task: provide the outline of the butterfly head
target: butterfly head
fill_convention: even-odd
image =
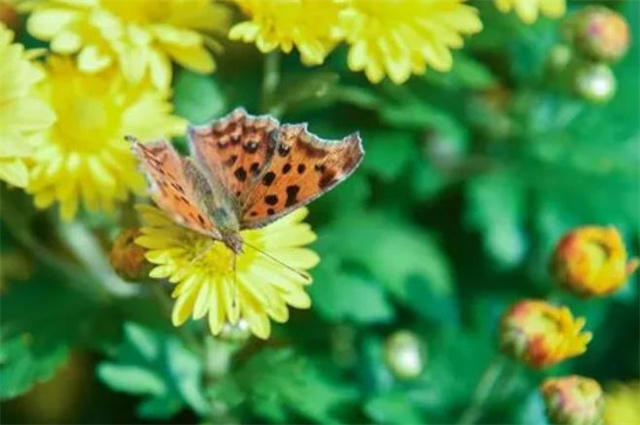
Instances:
[[[228,248],[232,250],[235,254],[239,254],[243,252],[243,241],[242,237],[239,232],[226,232],[222,234],[222,240]]]

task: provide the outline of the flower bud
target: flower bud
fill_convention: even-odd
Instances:
[[[560,378],[547,378],[540,387],[545,403],[547,415],[553,424],[582,425],[597,425],[602,424],[604,401],[602,390],[597,381],[589,378],[574,375]]]
[[[605,64],[583,63],[576,70],[573,76],[573,83],[576,94],[588,101],[595,103],[605,103],[612,98],[615,93],[617,84],[615,76],[609,67]]]
[[[557,245],[551,261],[551,271],[557,281],[565,288],[577,294],[585,297],[606,295],[620,289],[625,283],[629,275],[635,271],[639,263],[638,259],[628,260],[624,244],[618,231],[613,227],[586,226],[572,230],[563,237]]]
[[[626,52],[629,46],[630,37],[628,24],[620,14],[603,6],[592,6],[584,8],[574,16],[572,28],[572,34],[576,47],[586,56],[597,61],[614,61],[620,59]]]
[[[139,229],[131,228],[122,231],[115,240],[109,255],[110,264],[119,276],[126,280],[134,281],[146,278],[152,266],[145,258],[145,249],[135,243],[135,239],[141,235]]]
[[[8,0],[0,0],[0,25],[5,24],[7,28],[15,31],[19,28],[20,24],[20,20],[18,14],[14,5]]]
[[[396,378],[405,379],[416,378],[423,371],[423,354],[420,342],[416,336],[411,331],[402,330],[395,332],[386,339],[384,346],[384,350],[385,362]]]
[[[237,323],[233,324],[227,322],[224,324],[219,336],[222,339],[229,342],[240,343],[245,342],[251,335],[251,331],[248,324],[246,320],[240,319]]]
[[[558,307],[541,300],[524,300],[515,304],[505,312],[501,320],[500,345],[504,353],[535,368],[549,366],[568,358],[576,356],[586,351],[586,346],[592,337],[590,332],[580,333],[586,322],[583,318],[574,318],[567,307]]]

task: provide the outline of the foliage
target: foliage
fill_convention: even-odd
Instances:
[[[77,400],[67,406],[77,424],[100,420],[213,423],[455,423],[479,400],[473,421],[480,423],[544,423],[544,404],[536,390],[545,377],[578,374],[597,379],[606,390],[608,382],[638,380],[640,353],[638,334],[639,293],[637,273],[619,293],[585,302],[555,287],[547,267],[557,240],[571,228],[587,225],[617,226],[630,254],[638,255],[640,188],[640,130],[638,123],[640,50],[632,48],[613,68],[619,90],[609,103],[595,105],[575,95],[565,75],[549,68],[549,53],[562,39],[563,21],[540,17],[535,24],[525,25],[513,14],[500,14],[490,2],[477,2],[484,28],[453,55],[453,69],[445,74],[430,69],[399,86],[387,80],[373,85],[363,74],[348,71],[346,46],[337,46],[323,64],[312,68],[301,65],[298,52],[261,54],[254,46],[224,41],[224,53],[216,54],[216,73],[206,75],[175,66],[171,99],[175,114],[200,125],[241,105],[252,113],[275,113],[284,122],[308,122],[310,130],[328,139],[360,131],[366,153],[363,163],[352,177],[309,206],[309,221],[318,238],[312,246],[321,258],[308,291],[313,303],[309,310],[292,310],[286,324],[274,324],[270,340],[245,339],[238,329],[225,329],[221,338],[210,337],[205,321],[191,321],[179,328],[170,327],[170,288],[159,282],[123,282],[107,267],[106,254],[120,230],[141,225],[130,201],[119,204],[113,213],[82,211],[71,225],[61,223],[56,210],[37,210],[26,193],[2,183],[0,396],[7,423],[32,418],[16,406],[33,395],[38,383],[52,378],[74,351],[92,353],[88,385],[110,395]],[[478,400],[478,384],[498,354],[498,326],[501,313],[517,299],[548,297],[587,319],[586,329],[595,335],[585,354],[547,369],[533,370],[498,357],[497,383],[485,398]],[[423,371],[414,380],[397,377],[385,362],[385,338],[400,328],[413,332],[425,347]],[[609,4],[628,19],[635,47],[639,45],[640,2],[621,1]],[[21,30],[16,38],[29,48],[43,46]],[[184,152],[186,138],[177,136],[173,142]],[[567,4],[571,11],[583,6],[578,1]],[[13,257],[27,261],[15,266]]]

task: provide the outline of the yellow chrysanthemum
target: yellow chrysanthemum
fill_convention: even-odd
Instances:
[[[15,186],[23,187],[27,185],[28,179],[28,172],[24,159],[31,155],[34,144],[38,142],[44,130],[52,124],[55,119],[53,111],[43,102],[34,96],[34,85],[43,79],[44,75],[41,69],[31,62],[28,53],[21,44],[13,43],[13,32],[8,29],[0,21],[0,178]]]
[[[176,285],[172,293],[176,300],[172,315],[173,324],[178,327],[189,318],[199,319],[208,314],[208,323],[212,333],[218,336],[226,323],[234,324],[244,318],[253,333],[260,338],[267,338],[270,333],[270,318],[281,323],[288,320],[288,305],[298,308],[309,308],[311,301],[303,287],[311,282],[245,244],[244,250],[235,260],[235,275],[233,253],[224,244],[175,224],[165,213],[154,207],[142,205],[138,207],[143,219],[142,235],[135,241],[148,250],[146,258],[157,266],[149,273],[152,278],[167,278]],[[308,224],[302,222],[308,212],[306,208],[301,208],[263,228],[241,231],[242,239],[282,262],[298,270],[308,270],[320,262],[317,253],[304,247],[317,238]]]
[[[369,80],[375,83],[380,82],[386,74],[396,84],[404,83],[412,74],[421,74],[425,72],[427,65],[439,71],[448,71],[452,66],[452,57],[450,49],[463,47],[463,39],[461,34],[475,34],[483,28],[475,8],[464,4],[459,0],[351,0],[350,6],[340,12],[340,25],[346,41],[351,45],[348,54],[348,67],[354,71],[364,71]]]
[[[605,398],[604,425],[635,425],[640,424],[640,382],[636,381],[625,384],[619,383],[613,386],[611,390],[605,393]]]
[[[51,42],[51,49],[58,54],[77,54],[78,68],[85,72],[100,72],[116,62],[129,82],[138,83],[148,74],[156,87],[163,89],[169,88],[172,73],[170,59],[187,68],[204,73],[212,72],[215,68],[215,61],[204,45],[214,41],[203,32],[226,33],[229,23],[229,11],[223,6],[210,0],[45,0],[34,4],[32,12],[27,21],[27,28],[30,34],[39,39]]]
[[[240,40],[250,43],[254,42],[261,52],[266,53],[274,50],[279,47],[288,54],[294,46],[300,51],[301,59],[305,64],[312,65],[321,64],[326,56],[336,44],[336,25],[338,20],[339,4],[333,0],[322,1],[312,0],[275,0],[271,1],[257,0],[234,0],[251,19],[237,24],[229,31],[229,37],[233,40]]]
[[[558,18],[564,15],[566,8],[566,4],[565,0],[494,0],[494,3],[499,10],[504,13],[509,13],[513,8],[521,20],[529,25],[533,23],[537,20],[539,12],[550,18]]]
[[[558,307],[541,300],[523,300],[514,305],[506,311],[501,320],[501,328],[500,337],[501,347],[504,352],[533,367],[546,367],[568,358],[576,356],[585,352],[587,344],[592,338],[592,333],[582,331],[586,322],[584,318],[574,318],[570,310],[566,307]]]
[[[61,215],[65,220],[75,217],[80,197],[89,209],[111,210],[115,201],[125,200],[130,190],[143,190],[145,181],[137,170],[137,163],[123,137],[128,134],[133,134],[147,140],[162,137],[183,134],[186,122],[182,119],[171,115],[171,105],[167,99],[168,94],[144,85],[133,86],[125,83],[120,74],[113,69],[99,74],[80,73],[69,59],[51,57],[47,64],[47,78],[43,86],[43,96],[57,114],[58,120],[48,131],[43,142],[36,150],[33,157],[34,164],[27,190],[34,194],[36,207],[44,208],[59,200],[61,206]]]

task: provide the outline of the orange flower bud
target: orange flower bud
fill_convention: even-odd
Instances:
[[[586,346],[592,336],[590,332],[580,333],[586,322],[583,318],[574,318],[567,307],[558,307],[541,300],[524,300],[515,304],[504,313],[501,322],[500,342],[502,351],[518,360],[536,368],[549,366],[568,358],[576,356],[586,351]]]
[[[622,57],[626,52],[629,46],[630,37],[628,24],[620,14],[603,6],[593,6],[584,8],[576,14],[574,18],[572,35],[573,35],[576,45],[586,56],[599,61],[614,61]]]
[[[122,231],[115,240],[109,255],[110,263],[119,276],[126,280],[139,280],[145,278],[148,274],[152,267],[145,258],[145,249],[135,243],[135,239],[141,235],[140,229],[130,228]]]
[[[629,275],[637,269],[639,263],[638,259],[627,260],[627,253],[619,232],[613,227],[586,226],[574,229],[563,237],[557,245],[551,263],[551,269],[552,273],[562,286],[571,291],[585,297],[606,295],[619,289],[624,285]]]
[[[574,375],[560,378],[547,378],[540,387],[545,403],[547,414],[551,422],[555,424],[597,425],[602,424],[602,420],[604,408],[604,399],[602,390],[597,381],[589,378]]]

